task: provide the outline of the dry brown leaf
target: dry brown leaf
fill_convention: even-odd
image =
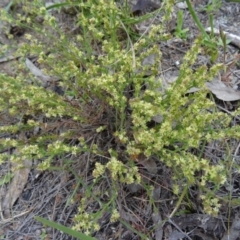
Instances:
[[[232,88],[225,85],[222,81],[215,79],[213,81],[209,82],[206,83],[207,88],[219,99],[225,101],[235,101],[240,99],[240,91],[238,91]]]
[[[152,214],[152,219],[155,226],[157,226],[155,230],[155,239],[158,240],[162,240],[163,236],[163,230],[161,222],[162,222],[162,218],[159,212],[156,212]]]
[[[139,154],[138,161],[138,162],[146,168],[148,172],[153,173],[151,174],[156,174],[157,172],[157,166],[155,161],[151,158],[147,158],[145,155],[141,154],[140,156]]]
[[[152,197],[154,200],[155,201],[159,201],[161,196],[161,190],[162,190],[161,186],[157,185],[156,185],[153,190],[152,193]]]
[[[173,229],[173,231],[170,235],[168,239],[171,240],[181,239],[185,237],[186,235],[182,233],[175,229],[174,231]]]
[[[128,184],[127,186],[128,190],[132,193],[135,193],[143,189],[143,186],[139,184],[133,183],[132,184]]]
[[[222,240],[235,240],[239,238],[240,228],[240,219],[238,215],[236,215],[232,223],[231,227],[223,237]]]
[[[32,163],[30,160],[25,160],[24,163],[25,168],[17,170],[14,174],[14,176],[10,184],[9,184],[7,193],[4,198],[2,202],[2,210],[6,218],[10,217],[10,212],[14,204],[21,194],[27,182],[28,178],[28,177]],[[17,167],[17,164],[13,164],[13,169],[16,165]]]
[[[240,91],[236,90],[233,88],[226,85],[220,80],[217,78],[216,78],[209,82],[206,82],[206,87],[219,99],[225,101],[233,101],[240,100]],[[163,86],[161,89],[159,88],[155,90],[159,91],[166,92],[164,91],[172,85],[177,79],[179,77],[175,76],[172,76],[165,80],[164,79],[162,86]],[[200,90],[202,89],[200,88],[193,87],[186,92],[189,93],[193,93]],[[161,121],[162,123],[162,118],[158,116],[157,116],[153,118],[159,118],[160,123]]]

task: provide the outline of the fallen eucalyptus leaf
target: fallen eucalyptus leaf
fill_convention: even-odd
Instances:
[[[152,214],[152,219],[155,226],[158,226],[155,229],[155,239],[162,239],[163,235],[163,223],[162,218],[159,212],[156,212]]]
[[[232,222],[231,227],[223,237],[222,240],[237,240],[239,236],[240,226],[240,221],[239,221],[240,219],[237,213],[236,215]]]
[[[143,190],[143,186],[139,184],[133,183],[132,184],[128,184],[127,186],[128,190],[132,193],[135,193],[141,190]]]
[[[2,202],[2,207],[4,215],[4,216],[8,218],[11,214],[11,210],[14,204],[19,197],[22,193],[25,186],[27,182],[29,173],[31,168],[32,162],[31,160],[25,160],[24,163],[25,168],[20,169],[14,172],[14,176],[11,182],[8,187],[8,191],[5,196]],[[16,163],[13,163],[13,167],[17,165]]]
[[[240,91],[226,85],[220,80],[216,78],[210,82],[206,82],[205,84],[208,90],[212,92],[218,99],[225,101],[235,101],[240,100]],[[167,78],[162,77],[159,79],[163,82],[161,88],[158,88],[155,90],[164,93],[166,89],[167,89],[176,81],[178,77],[176,76],[170,76]],[[160,113],[157,115],[152,117],[152,120],[156,122],[157,123],[161,123],[164,121],[164,117]],[[193,93],[198,91],[202,88],[192,87],[185,93]],[[177,123],[173,122],[171,127],[175,128]]]
[[[170,235],[168,239],[171,240],[181,239],[185,237],[186,235],[182,233],[175,229],[174,231],[173,229],[173,231]]]
[[[209,82],[206,83],[207,88],[219,99],[225,101],[235,101],[240,99],[240,91],[235,90],[232,88],[225,85],[222,81],[215,79],[213,81]]]
[[[146,168],[149,173],[156,174],[157,172],[157,166],[155,161],[151,158],[147,158],[145,155],[141,154],[140,154],[138,158],[138,162]]]
[[[161,186],[157,185],[156,185],[152,191],[152,197],[154,201],[159,201],[161,197],[160,194],[161,196],[161,190],[162,190]]]

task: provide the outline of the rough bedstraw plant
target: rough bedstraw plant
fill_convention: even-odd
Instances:
[[[18,149],[18,154],[9,156],[12,162],[16,161],[20,163],[25,159],[37,159],[42,161],[38,166],[42,170],[50,168],[53,159],[59,156],[76,155],[82,152],[90,151],[98,155],[102,155],[100,147],[95,145],[93,149],[86,144],[84,139],[79,137],[79,129],[82,125],[91,123],[91,116],[86,115],[86,107],[93,106],[94,99],[101,99],[102,104],[108,106],[115,115],[112,127],[115,139],[126,146],[125,155],[129,160],[123,162],[115,149],[109,149],[109,153],[105,157],[107,164],[96,162],[93,174],[95,181],[89,186],[85,185],[85,193],[79,204],[79,212],[76,216],[74,229],[83,231],[90,234],[99,229],[98,219],[108,210],[112,212],[111,221],[117,221],[120,216],[116,206],[117,194],[119,190],[119,184],[141,183],[141,177],[135,162],[131,160],[131,156],[137,156],[143,154],[148,157],[154,155],[173,170],[174,193],[178,194],[184,188],[197,184],[201,187],[203,204],[207,213],[216,214],[219,207],[218,198],[205,195],[208,181],[217,186],[225,183],[226,177],[223,163],[214,166],[207,160],[193,154],[190,150],[199,147],[201,143],[228,137],[234,137],[239,138],[240,133],[239,128],[229,127],[230,119],[226,114],[215,111],[214,103],[206,98],[207,91],[204,86],[205,81],[210,80],[223,68],[217,64],[208,69],[203,65],[194,71],[190,68],[196,61],[198,54],[201,50],[201,39],[197,38],[184,58],[177,81],[170,87],[162,91],[155,90],[162,87],[161,79],[156,77],[159,72],[158,68],[161,61],[161,52],[157,43],[168,38],[169,34],[165,30],[165,25],[170,18],[174,1],[165,1],[159,11],[162,15],[162,23],[158,25],[152,25],[147,33],[136,38],[136,34],[132,32],[131,24],[137,20],[119,8],[114,1],[107,0],[79,2],[78,9],[77,21],[81,34],[68,36],[58,25],[56,20],[39,1],[22,1],[26,15],[20,16],[22,20],[15,20],[5,13],[0,14],[3,20],[30,27],[34,33],[25,34],[26,40],[17,51],[16,55],[21,56],[18,76],[16,78],[1,74],[0,81],[0,94],[1,112],[7,114],[15,120],[0,127],[0,131],[9,134],[9,138],[1,139],[1,148],[12,147]],[[65,90],[65,95],[61,96],[40,86],[39,82],[34,76],[22,74],[25,72],[24,57],[29,56],[38,56],[38,62],[43,67],[46,74],[61,77],[60,85]],[[112,186],[111,195],[108,201],[103,203],[98,196],[94,196],[93,188],[107,177]],[[56,119],[69,123],[70,128],[62,132],[48,132],[43,129]],[[86,211],[89,201],[93,198],[99,202],[100,210],[94,213]],[[163,121],[150,129],[148,123],[152,117],[161,114]],[[153,65],[142,66],[142,60],[151,55],[155,55],[155,61]],[[35,133],[29,138],[18,138],[13,134],[30,132]],[[191,87],[198,87],[203,89],[193,94],[186,94]],[[43,19],[43,26],[37,23],[34,19],[40,15]],[[74,138],[79,140],[78,145],[70,145],[69,140]],[[4,152],[1,156],[1,162],[7,161],[8,157]],[[99,126],[99,132],[110,126]],[[129,97],[129,89],[133,90],[133,95]],[[150,77],[145,77],[148,71],[152,73]],[[148,86],[146,90],[142,91],[142,85]],[[198,171],[202,171],[202,176],[197,175]],[[122,40],[120,34],[127,36]],[[42,131],[36,133],[39,127]]]

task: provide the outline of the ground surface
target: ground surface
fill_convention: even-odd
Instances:
[[[91,170],[91,155],[84,154],[79,158],[73,159],[72,172],[56,171],[39,172],[35,169],[21,175],[27,174],[27,182],[10,210],[6,212],[3,206],[0,221],[0,239],[19,240],[61,239],[65,240],[76,239],[51,228],[47,228],[35,220],[33,216],[41,216],[57,222],[67,226],[71,226],[73,217],[77,213],[78,201],[84,193],[80,187],[76,187],[77,181],[75,173],[87,181],[91,181],[91,176],[86,173],[86,165]],[[197,189],[189,189],[191,200],[194,204],[195,212],[172,218],[167,221],[162,229],[156,229],[148,236],[152,239],[194,239],[198,240],[225,239],[235,240],[240,239],[240,220],[238,221],[240,210],[238,203],[233,206],[223,205],[219,215],[215,218],[203,214],[201,206],[199,202]],[[172,212],[174,204],[177,200],[171,193],[171,171],[157,160],[157,172],[142,168],[142,173],[145,177],[146,182],[150,181],[154,183],[153,197],[159,210],[158,214],[154,213],[146,200],[144,200],[145,193],[140,186],[132,185],[122,189],[119,193],[119,206],[122,206],[121,213],[122,219],[130,223],[132,228],[147,234],[152,225],[158,223]],[[193,40],[199,33],[187,9],[184,9],[184,28],[189,28],[187,41],[174,39],[165,44],[160,44],[163,55],[162,70],[166,76],[178,75],[178,65]],[[220,9],[215,12],[215,28],[221,27],[227,31],[239,35],[240,25],[240,3],[227,3],[223,1]],[[109,222],[110,214],[106,212],[100,223],[102,229],[95,234],[95,238],[104,240],[117,239],[142,239],[122,224],[118,222],[113,224]],[[240,175],[234,172],[230,183],[221,189],[221,196],[229,196],[230,192],[233,198],[238,198],[240,193],[239,185]],[[226,149],[222,148],[220,143],[216,142],[206,148],[205,157],[216,161],[224,156]],[[74,28],[74,16],[65,11],[55,13],[64,30],[71,32]],[[202,10],[208,1],[200,0],[194,0],[194,5],[200,19],[204,26],[209,27],[208,18],[206,12]],[[15,76],[16,74],[15,68],[16,60],[8,61],[0,62],[0,71]],[[235,66],[230,72],[231,83],[238,84],[240,80],[240,73],[239,66]],[[231,60],[239,52],[239,48],[229,44],[226,59]],[[230,143],[234,153],[235,160],[239,162],[240,154],[238,147],[239,143],[234,141]],[[219,106],[228,111],[239,105],[238,101],[232,102],[230,106],[219,100]],[[0,196],[3,200],[10,188],[10,184],[0,185]],[[4,44],[11,44],[10,40],[0,31],[0,42]],[[0,168],[0,177],[4,176],[9,170],[11,166],[5,165]],[[104,148],[111,140],[109,136],[102,136],[101,143]],[[176,7],[173,22],[169,28],[174,31],[176,23],[176,14],[180,7]],[[93,199],[89,199],[92,209],[98,208],[97,203]],[[22,39],[22,35],[16,33],[15,38],[20,45]],[[0,2],[0,7],[6,7],[9,1],[5,0]],[[87,131],[91,138],[95,138],[95,131]],[[74,190],[76,190],[74,197],[71,202],[68,202]],[[108,186],[100,186],[102,192],[105,192]],[[208,63],[209,59],[202,57],[203,63]],[[181,210],[187,214],[188,206]],[[61,160],[56,165],[56,169],[61,166]],[[135,6],[136,2],[129,2],[130,6]],[[224,55],[220,53],[219,62]],[[227,229],[230,233],[227,239]],[[165,238],[160,238],[162,233]],[[102,198],[106,197],[103,193]]]

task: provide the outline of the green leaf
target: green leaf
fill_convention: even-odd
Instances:
[[[177,22],[177,26],[178,30],[181,30],[182,29],[183,21],[183,11],[181,10],[179,10],[177,19],[178,21]]]
[[[204,45],[211,48],[216,50],[217,48],[217,44],[215,42],[211,41],[207,40],[209,39],[204,39],[203,42]]]
[[[6,183],[10,182],[11,178],[12,179],[14,175],[13,173],[8,173],[2,178],[0,178],[0,186]]]
[[[96,238],[90,237],[84,234],[71,229],[62,225],[45,219],[37,216],[36,215],[35,219],[40,222],[48,226],[52,227],[61,231],[67,234],[77,238],[77,239],[86,240],[97,240]]]
[[[192,16],[194,20],[194,21],[203,35],[205,39],[211,40],[210,39],[210,38],[205,30],[198,17],[197,16],[197,15],[192,6],[190,0],[186,0],[186,3],[188,7],[189,11]]]
[[[240,3],[240,0],[224,0],[227,2],[231,2]]]

